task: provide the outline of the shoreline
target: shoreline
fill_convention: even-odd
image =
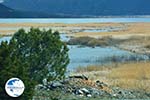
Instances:
[[[60,31],[63,30],[67,32],[67,34],[74,34],[75,37],[81,36],[85,36],[90,35],[88,36],[93,36],[114,35],[112,36],[119,35],[117,36],[126,35],[150,35],[150,34],[148,34],[150,31],[150,21],[149,23],[143,22],[139,22],[125,23],[121,23],[115,22],[117,23],[82,23],[74,24],[56,23],[0,23],[0,31],[1,35],[4,31],[5,34],[8,33],[16,31],[20,28],[28,28],[32,27],[52,29]],[[84,30],[107,30],[109,31],[99,32],[84,32]],[[75,34],[73,33],[77,33]]]
[[[150,23],[142,23],[136,22],[138,23],[84,23],[72,24],[54,23],[0,23],[0,36],[2,37],[7,36],[11,36],[20,28],[25,28],[25,30],[29,30],[30,27],[36,27],[42,29],[51,29],[55,31],[57,31],[57,30],[61,33],[65,33],[66,35],[66,36],[75,38],[82,37],[86,37],[99,38],[104,39],[102,38],[110,37],[117,40],[122,40],[123,42],[117,43],[117,48],[132,52],[136,53],[145,54],[150,54],[150,49],[148,48],[144,48],[149,46],[150,38],[149,40],[150,34]],[[86,31],[90,31],[91,32],[86,32]],[[97,32],[98,30],[100,32]],[[138,45],[138,47],[135,46]],[[96,32],[94,32],[95,30]]]
[[[69,17],[52,17],[50,18],[60,19],[61,18],[65,19],[78,18],[150,18],[150,15],[113,15],[101,16],[87,15],[83,16],[85,15],[81,16]],[[51,19],[48,17],[42,17],[38,18],[37,16],[37,18],[35,17],[31,18],[33,17],[19,17],[21,18],[17,17],[9,18],[5,18],[1,17],[0,19],[18,19],[16,18],[22,19],[26,18],[27,19],[31,19],[29,18],[36,19],[41,19],[45,18],[46,19]]]

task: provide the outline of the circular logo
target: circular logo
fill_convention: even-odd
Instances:
[[[12,78],[8,80],[5,85],[5,89],[7,94],[12,97],[18,97],[23,94],[25,87],[23,82],[18,78]]]

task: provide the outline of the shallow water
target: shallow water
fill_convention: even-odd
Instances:
[[[88,30],[84,30],[83,32],[108,32],[108,30],[103,29],[99,30],[101,29],[92,29]]]
[[[35,19],[31,18],[20,18],[22,19],[14,18],[10,18],[6,19],[4,18],[5,19],[0,19],[0,23],[94,23],[101,22],[99,23],[112,22],[150,22],[150,18],[33,18]]]
[[[124,30],[126,28],[118,27],[112,27],[114,28],[110,27],[105,27],[107,28],[97,29],[86,29],[82,32],[110,32],[115,31]]]
[[[9,37],[4,37],[0,38],[0,43],[3,41],[8,41],[9,43],[9,40],[13,37],[7,36]]]
[[[71,46],[67,46],[69,47],[69,51],[70,63],[68,66],[68,69],[73,70],[78,67],[80,66],[85,67],[91,65],[102,65],[111,64],[113,62],[118,62],[135,61],[141,61],[150,59],[147,57],[149,56],[143,55],[139,55],[126,51],[122,50],[112,47],[97,47],[93,48],[89,47],[85,47]]]
[[[112,62],[114,60],[118,60],[116,61],[122,62],[134,60],[148,60],[147,56],[143,55],[139,55],[135,54],[122,50],[112,47],[97,47],[93,48],[89,47],[70,46],[68,46],[69,50],[70,65],[69,63],[68,68],[68,70],[73,70],[78,67],[80,66],[84,67],[90,65],[97,65],[108,64]],[[12,37],[2,37],[4,38],[0,38],[0,42],[3,41],[8,41],[8,43],[11,38]],[[62,34],[61,37],[63,41],[67,41],[70,39],[66,37],[65,34]]]

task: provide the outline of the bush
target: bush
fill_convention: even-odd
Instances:
[[[2,42],[0,46],[0,74],[1,72],[0,81],[0,98],[6,100],[13,99],[6,95],[4,87],[7,80],[13,77],[17,77],[21,79],[24,82],[25,86],[25,90],[24,94],[20,97],[15,99],[27,100],[31,99],[34,93],[34,88],[36,84],[42,83],[43,79],[54,80],[64,78],[64,75],[66,71],[67,64],[69,63],[68,50],[67,45],[63,42],[60,39],[59,33],[57,32],[52,33],[51,29],[47,31],[44,30],[42,31],[38,29],[32,28],[31,28],[29,32],[25,32],[25,30],[21,29],[17,32],[16,32],[12,38],[9,43],[5,42]]]
[[[29,32],[26,32],[22,29],[17,32],[13,37],[11,41],[15,41],[15,44],[10,44],[14,46],[14,50],[11,55],[15,55],[19,57],[22,62],[23,63],[28,65],[29,67],[29,72],[31,79],[35,80],[38,83],[42,83],[42,81],[45,77],[46,78],[50,80],[60,79],[63,78],[66,71],[66,68],[69,62],[68,51],[67,45],[63,42],[60,39],[59,33],[57,32],[52,33],[52,31],[50,30],[46,31],[44,30],[42,31],[38,29],[31,28]]]
[[[0,46],[0,74],[1,72],[0,81],[0,98],[3,100],[11,100],[14,98],[11,98],[6,94],[5,89],[5,84],[10,78],[14,78],[15,77],[19,78],[24,81],[25,87],[26,87],[23,95],[18,98],[15,98],[15,100],[27,100],[31,99],[34,93],[34,90],[35,82],[30,79],[28,70],[28,66],[24,64],[22,64],[20,59],[17,58],[17,56],[11,56],[11,55],[13,48],[14,47],[10,46],[7,42],[2,42]]]

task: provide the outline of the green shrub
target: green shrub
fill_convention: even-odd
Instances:
[[[2,42],[0,45],[0,74],[1,72],[0,80],[0,98],[3,100],[11,100],[14,98],[10,98],[5,92],[5,84],[8,79],[16,77],[20,78],[24,83],[25,85],[25,90],[23,94],[23,95],[18,98],[15,98],[15,100],[19,99],[20,100],[31,100],[34,93],[34,89],[36,84],[42,83],[42,80],[46,78],[46,79],[53,80],[64,78],[64,75],[66,71],[66,67],[69,62],[68,51],[67,45],[63,42],[60,39],[59,33],[57,32],[52,33],[51,29],[47,31],[44,30],[42,31],[38,29],[31,28],[29,32],[25,32],[25,30],[21,29],[17,32],[16,32],[8,44],[8,42]]]

